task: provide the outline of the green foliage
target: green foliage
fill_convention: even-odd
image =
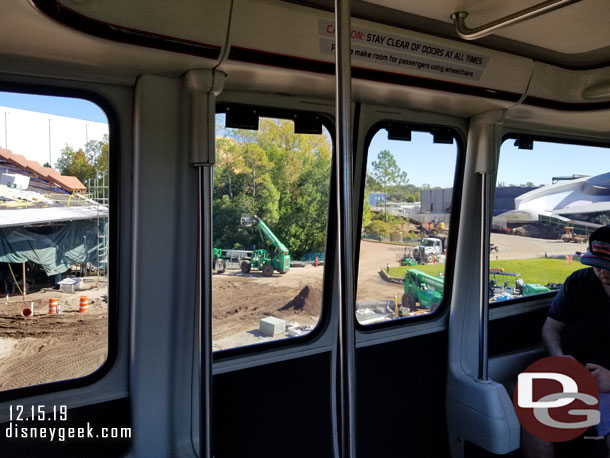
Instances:
[[[389,194],[390,188],[402,185],[406,185],[408,181],[406,172],[402,172],[391,152],[387,150],[383,150],[379,152],[377,160],[372,162],[372,169],[371,176],[380,187],[384,193]],[[386,204],[385,213],[386,223],[388,218]]]
[[[363,208],[362,219],[362,229],[366,229],[369,224],[370,224],[371,220],[371,212],[370,205],[368,199],[368,195],[365,195],[365,199]]]
[[[414,202],[421,201],[421,193],[420,189],[416,186],[411,184],[404,184],[395,186],[388,190],[388,200],[394,202]]]
[[[62,149],[60,157],[56,163],[56,167],[62,175],[73,176],[77,177],[82,183],[86,183],[88,179],[93,179],[95,176],[95,170],[93,166],[89,161],[85,153],[82,149],[74,150],[73,148],[66,144],[64,148]]]
[[[390,225],[381,220],[375,219],[367,226],[366,233],[381,236],[388,236],[390,232]]]
[[[393,186],[404,185],[408,183],[407,174],[406,172],[402,172],[391,152],[387,150],[382,150],[378,155],[378,160],[372,162],[372,167],[371,176],[381,187],[384,192],[387,192],[389,186]]]
[[[109,152],[109,144],[108,135],[104,135],[103,140],[92,140],[86,143],[83,148],[76,150],[71,146],[66,144],[62,150],[60,156],[54,167],[63,175],[77,177],[83,184],[87,185],[87,180],[105,177],[108,180]]]
[[[214,247],[222,248],[238,245],[248,248],[265,246],[267,241],[263,240],[256,229],[239,227],[241,213],[255,214],[262,218],[275,234],[289,249],[292,257],[296,258],[309,251],[323,251],[325,244],[331,161],[331,145],[327,136],[294,134],[294,125],[292,121],[261,118],[258,131],[234,129],[221,129],[225,138],[217,139],[217,162],[214,172]]]
[[[372,192],[378,191],[382,191],[383,189],[382,185],[372,176],[367,172],[365,182],[365,192],[367,195],[371,193]]]

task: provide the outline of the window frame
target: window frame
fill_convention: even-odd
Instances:
[[[70,98],[75,98],[88,101],[98,106],[104,113],[108,121],[109,136],[109,170],[109,188],[108,201],[109,209],[108,224],[109,230],[108,241],[109,245],[108,256],[108,324],[107,333],[108,343],[106,359],[100,367],[91,373],[82,377],[43,383],[0,391],[0,403],[16,399],[32,397],[60,391],[66,391],[91,385],[103,379],[112,369],[117,361],[119,344],[119,281],[121,277],[119,255],[121,224],[119,216],[119,204],[122,193],[120,177],[121,135],[119,116],[110,100],[94,91],[87,89],[0,81],[0,91],[19,93],[26,95],[34,95]]]
[[[220,101],[216,103],[215,115],[226,113],[228,108],[236,108],[240,110],[251,110],[260,118],[294,120],[295,115],[303,114],[309,117],[317,116],[329,133],[331,141],[331,165],[329,181],[330,189],[327,214],[327,234],[325,245],[325,259],[334,260],[337,252],[336,240],[328,235],[335,232],[337,227],[336,195],[334,188],[336,171],[335,164],[336,144],[334,119],[326,113],[322,112],[297,109],[273,107],[264,105],[226,101]],[[268,352],[311,343],[323,335],[331,323],[331,313],[332,291],[326,286],[331,284],[334,273],[332,268],[326,268],[333,263],[325,263],[322,281],[322,291],[321,312],[317,323],[312,331],[302,336],[290,337],[213,351],[212,356],[213,363],[219,362],[263,352]],[[212,290],[212,308],[214,299]]]
[[[506,141],[516,140],[521,137],[526,137],[533,142],[540,141],[538,142],[554,143],[568,145],[586,146],[595,147],[607,148],[610,155],[610,141],[606,142],[581,138],[563,137],[550,135],[538,134],[526,131],[512,129],[503,135],[498,150],[498,163],[495,175],[494,188],[494,202],[495,200],[495,192],[497,185],[497,171],[499,168],[499,164],[502,147]],[[541,300],[553,299],[559,290],[548,292],[505,300],[492,302],[488,302],[490,310],[518,304],[524,304]],[[493,219],[493,214],[489,216]]]
[[[456,228],[449,231],[449,236],[447,240],[448,247],[445,268],[443,294],[439,307],[432,313],[411,317],[400,317],[377,323],[363,325],[355,317],[355,327],[358,332],[365,334],[434,320],[445,314],[451,301],[458,233],[460,219],[466,152],[466,141],[462,133],[456,126],[426,123],[426,124],[401,120],[384,119],[376,122],[369,127],[365,137],[363,148],[363,165],[360,180],[359,198],[360,203],[357,214],[355,241],[354,273],[355,285],[354,297],[357,298],[360,246],[362,231],[362,219],[364,204],[368,156],[371,143],[375,135],[381,130],[393,125],[398,125],[417,132],[452,134],[456,144],[456,158],[453,182],[452,205],[450,216],[450,228]],[[354,302],[354,316],[357,310]]]

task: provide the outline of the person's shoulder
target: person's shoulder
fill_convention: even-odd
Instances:
[[[589,283],[593,281],[597,278],[594,272],[592,267],[588,267],[575,271],[566,278],[565,283],[570,284]]]

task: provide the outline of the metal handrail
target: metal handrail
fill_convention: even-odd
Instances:
[[[524,21],[580,1],[582,0],[548,0],[524,9],[484,25],[474,28],[468,28],[465,24],[465,19],[469,14],[464,11],[455,12],[450,16],[454,23],[456,32],[462,39],[469,40],[474,40],[488,35],[501,28]]]
[[[489,260],[490,226],[491,217],[490,206],[492,189],[491,172],[481,172],[481,252],[480,250],[481,281],[479,319],[480,326],[479,333],[479,354],[478,379],[484,381],[488,380],[488,333],[489,311]]]
[[[338,262],[339,292],[338,373],[339,382],[338,387],[340,407],[339,445],[340,458],[356,458],[356,450],[355,365],[355,325],[353,277],[352,235],[354,225],[352,209],[352,146],[351,123],[351,47],[350,43],[351,21],[349,0],[335,0],[336,60],[336,134],[337,138],[336,161],[336,178],[338,221],[339,227],[337,241],[339,252]]]

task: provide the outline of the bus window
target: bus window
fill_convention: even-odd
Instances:
[[[96,104],[80,99],[0,92],[0,241],[0,391],[83,377],[96,371],[108,358],[108,324],[109,184],[109,125],[104,113]]]
[[[602,147],[534,140],[530,137],[508,138],[501,146],[494,203],[490,242],[490,266],[489,289],[490,302],[498,303],[502,301],[557,291],[566,277],[574,271],[586,267],[579,262],[580,255],[587,250],[588,235],[597,228],[610,223],[610,157],[608,148]]]
[[[217,160],[214,172],[213,225],[213,350],[220,350],[285,338],[303,336],[311,332],[319,321],[321,312],[332,146],[329,132],[324,127],[321,134],[295,133],[295,123],[291,120],[260,117],[257,130],[224,127],[226,114],[217,114]]]
[[[432,135],[433,131],[409,131],[410,141],[395,133],[395,126],[376,131],[368,148],[357,285],[356,315],[359,324],[372,324],[404,317],[412,317],[429,314],[437,309],[443,300],[446,261],[457,154],[457,144],[451,135]]]

